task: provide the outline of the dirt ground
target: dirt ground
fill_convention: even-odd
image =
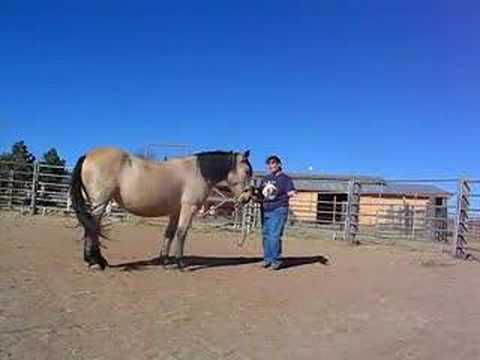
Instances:
[[[88,271],[81,258],[80,231],[71,220],[48,217],[22,217],[0,212],[0,359],[286,359],[369,359],[480,360],[480,263],[455,261],[443,254],[429,249],[415,250],[410,247],[375,245],[350,246],[344,243],[288,233],[284,245],[288,268],[276,273],[259,268],[259,239],[251,238],[246,246],[239,248],[234,244],[235,234],[196,227],[189,236],[187,244],[190,266],[185,273],[166,269],[149,261],[158,254],[161,229],[153,226],[117,224],[110,232],[111,238],[104,253],[113,267],[103,272]],[[322,255],[331,261],[328,265],[323,264]]]

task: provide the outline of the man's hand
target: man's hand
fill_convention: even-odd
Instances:
[[[294,196],[298,193],[294,190],[287,193],[287,194],[289,198]]]

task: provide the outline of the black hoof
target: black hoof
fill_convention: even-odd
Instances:
[[[186,265],[184,260],[180,258],[175,258],[175,262],[176,266],[179,271],[184,271]]]
[[[104,257],[100,254],[84,254],[84,261],[88,264],[89,268],[93,269],[94,270],[104,270],[108,265],[108,263]]]
[[[165,256],[167,257],[162,257],[161,260],[161,264],[164,266],[162,267],[166,267],[173,264],[173,261],[171,257]]]
[[[104,271],[104,267],[103,267],[98,264],[90,264],[89,266],[89,270],[96,271]]]

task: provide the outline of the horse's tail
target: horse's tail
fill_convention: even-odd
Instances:
[[[88,199],[88,194],[85,189],[81,174],[82,172],[82,166],[87,156],[83,155],[78,160],[73,171],[71,179],[70,198],[71,198],[72,206],[80,223],[84,228],[87,235],[98,235],[99,231],[97,222],[92,214],[85,198],[84,197],[82,192],[84,192]]]

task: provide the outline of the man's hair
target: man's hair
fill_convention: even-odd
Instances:
[[[266,164],[269,164],[270,162],[274,162],[281,165],[282,163],[280,158],[276,155],[273,155],[269,156],[266,160]]]

